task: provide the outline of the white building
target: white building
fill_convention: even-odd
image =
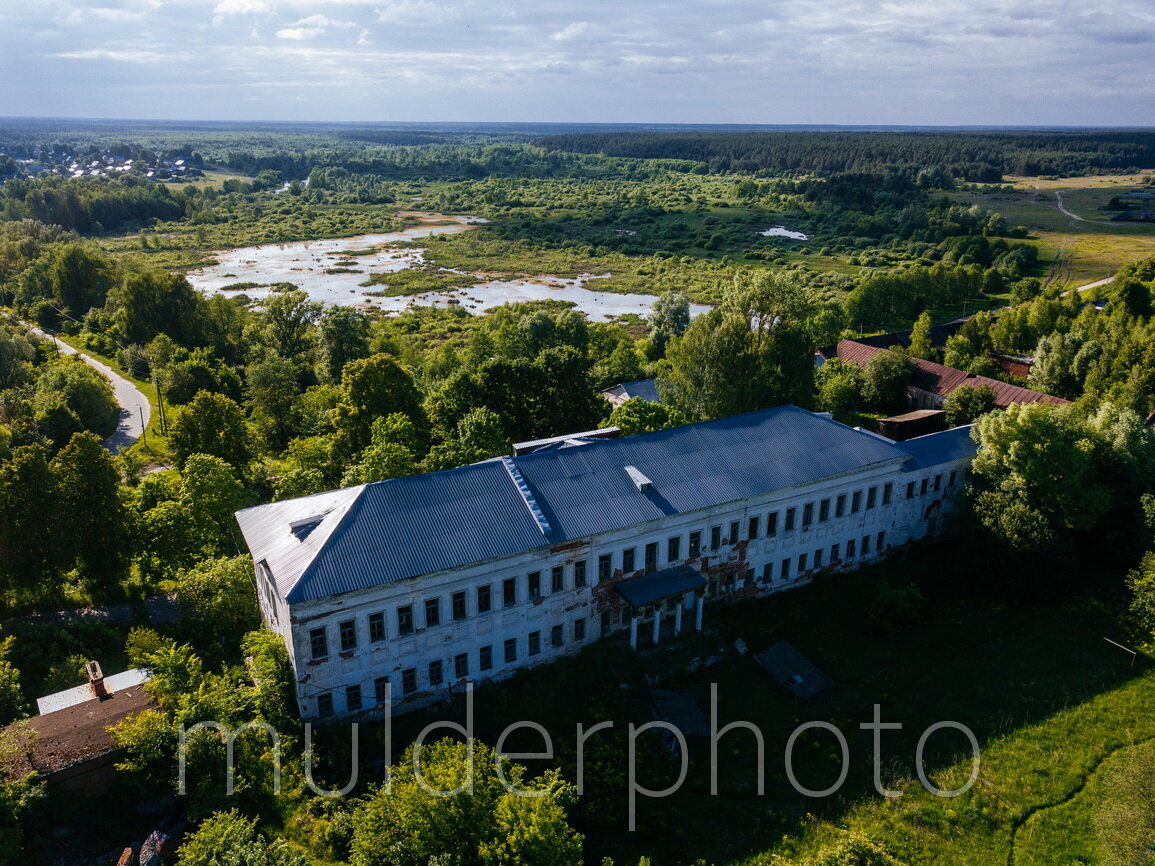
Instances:
[[[821,570],[854,568],[898,546],[938,533],[975,450],[966,427],[895,443],[792,406],[619,439],[566,441],[521,457],[501,458],[443,472],[407,477],[246,509],[236,515],[256,565],[259,598],[265,622],[284,637],[296,676],[299,707],[304,718],[364,713],[383,701],[391,685],[393,707],[403,710],[446,697],[470,681],[492,680],[569,653],[614,632],[638,647],[688,628],[701,628],[707,603],[796,587]]]

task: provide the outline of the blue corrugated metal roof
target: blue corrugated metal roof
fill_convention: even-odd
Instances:
[[[279,587],[291,603],[310,600],[514,554],[549,544],[584,537],[755,496],[874,465],[904,460],[912,452],[790,405],[773,409],[619,439],[592,441],[580,447],[534,453],[512,459],[527,487],[520,492],[502,461],[489,461],[448,471],[378,482],[357,489],[307,537],[308,561],[291,553],[289,521],[314,515],[316,508],[308,499],[257,507],[237,514],[254,559],[268,558]],[[640,491],[624,469],[632,465],[652,481],[652,488]],[[550,532],[545,534],[527,505],[526,494],[540,509]],[[266,557],[265,550],[276,550],[276,558]]]
[[[914,438],[898,443],[897,447],[913,455],[914,459],[903,465],[903,471],[915,471],[965,458],[973,458],[977,450],[977,444],[971,437],[971,426],[967,425]]]

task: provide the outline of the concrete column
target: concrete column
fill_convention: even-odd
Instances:
[[[660,638],[661,616],[661,608],[659,606],[654,608],[653,637],[653,642],[655,646],[659,643]]]
[[[638,626],[638,617],[635,615],[630,618],[630,645],[631,649],[636,650],[637,648]]]
[[[675,635],[680,635],[682,628],[682,620],[684,603],[682,598],[679,598],[675,610],[675,625],[674,627]]]
[[[701,631],[703,627],[704,594],[699,594],[697,598],[697,602],[695,622],[695,626],[696,630]]]

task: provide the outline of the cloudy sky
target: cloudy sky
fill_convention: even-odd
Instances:
[[[38,0],[0,0],[0,116],[282,120],[1084,125],[1155,125],[1155,3],[1148,0],[608,0]]]

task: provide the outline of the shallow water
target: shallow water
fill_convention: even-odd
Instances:
[[[809,237],[803,233],[790,230],[783,226],[776,226],[758,233],[761,235],[768,237],[774,236],[778,237],[782,237],[794,240],[804,241],[809,240]]]
[[[379,285],[361,286],[372,273],[394,272],[424,263],[423,249],[390,247],[398,242],[417,240],[435,235],[460,233],[483,221],[469,216],[450,216],[448,225],[425,225],[399,231],[345,238],[262,245],[214,253],[218,263],[186,274],[193,287],[208,294],[222,293],[226,287],[239,283],[254,283],[258,286],[235,290],[257,300],[268,296],[274,283],[292,283],[325,305],[344,305],[398,313],[414,305],[450,306],[456,303],[473,312],[480,312],[511,302],[547,299],[571,301],[593,321],[604,321],[628,313],[647,314],[656,296],[592,291],[584,286],[594,275],[583,275],[575,278],[545,277],[512,280],[496,279],[459,289],[396,297],[375,297],[369,293],[385,288]],[[711,307],[691,304],[692,317],[708,311]],[[348,268],[356,273],[325,273],[333,268]],[[371,254],[352,256],[348,252],[374,249]]]

